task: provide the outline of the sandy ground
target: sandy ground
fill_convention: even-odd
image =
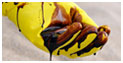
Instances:
[[[108,41],[104,47],[101,51],[98,51],[96,56],[92,55],[90,56],[77,58],[75,59],[70,59],[64,56],[53,56],[53,60],[56,61],[90,61],[88,60],[97,61],[117,61],[121,60],[121,4],[119,3],[93,3],[89,2],[91,3],[77,3],[80,7],[84,9],[93,20],[100,26],[105,24],[110,26],[111,28],[111,33]],[[11,21],[6,17],[2,17],[2,58],[4,61],[11,60],[34,60],[45,61],[49,60],[49,54],[41,50],[36,47],[31,43],[22,35]]]

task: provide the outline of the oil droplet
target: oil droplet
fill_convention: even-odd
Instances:
[[[19,31],[20,32],[21,32],[20,28]]]
[[[50,52],[50,61],[52,61],[52,52]]]
[[[93,54],[96,55],[96,53]]]

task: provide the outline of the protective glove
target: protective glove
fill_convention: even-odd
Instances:
[[[21,33],[28,39],[37,47],[45,51],[50,53],[50,61],[53,53],[53,55],[62,55],[66,56],[70,58],[82,57],[87,56],[93,54],[95,54],[98,50],[102,49],[102,48],[107,41],[110,33],[110,29],[107,25],[103,25],[99,27],[86,13],[85,11],[78,7],[75,3],[69,2],[3,2],[2,5],[2,13],[4,16],[8,16],[8,17],[18,28]]]

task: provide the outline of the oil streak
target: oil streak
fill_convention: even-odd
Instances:
[[[19,29],[19,32],[21,32],[21,30],[19,26],[18,13],[19,15],[19,9],[25,7],[23,6],[27,4],[25,3],[23,3],[17,7],[17,25]],[[16,3],[18,2],[14,3],[16,5],[19,3]]]
[[[72,47],[77,41],[78,43],[78,48],[80,48],[80,46],[81,42],[82,42],[87,38],[88,34],[95,33],[97,32],[91,32],[91,31],[87,33],[84,35],[83,36],[80,40],[76,41],[75,41],[81,33],[83,31],[81,31],[75,39],[75,40],[71,42],[71,43],[67,45],[60,49],[65,49],[65,51],[69,51],[67,50]]]
[[[81,50],[71,54],[69,55],[77,54],[79,57],[81,54],[91,51],[95,46],[97,48],[103,46],[107,41],[107,37],[104,38],[103,35],[104,34],[106,33],[104,32],[99,32],[97,35],[97,36],[88,46]],[[96,55],[96,53],[93,54]],[[102,39],[103,37],[104,39]]]
[[[18,7],[17,10],[17,25],[20,33],[21,31],[21,29],[20,29],[18,21],[20,21],[18,19],[18,15],[20,7]]]
[[[50,61],[52,61],[52,53],[50,51]]]
[[[58,35],[57,37],[57,33],[52,32],[54,31],[61,28],[62,27],[55,26],[53,27],[49,27],[45,29],[45,30],[41,32],[41,36],[43,37],[44,41],[44,45],[48,48],[50,55],[50,62],[52,59],[52,53],[58,46],[57,47],[56,42]]]
[[[43,29],[44,21],[45,23],[44,18],[44,2],[42,2],[42,16],[43,20],[42,18],[43,22],[41,26]]]

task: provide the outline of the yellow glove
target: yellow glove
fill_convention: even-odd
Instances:
[[[86,13],[85,11],[78,7],[75,3],[69,2],[3,2],[2,5],[2,13],[4,16],[8,16],[8,17],[18,28],[21,33],[28,39],[37,47],[45,51],[50,53],[50,56],[55,55],[62,55],[66,56],[70,58],[82,57],[94,54],[104,46],[108,39],[108,35],[110,34],[110,29],[107,25],[103,25],[99,27],[96,24]]]

